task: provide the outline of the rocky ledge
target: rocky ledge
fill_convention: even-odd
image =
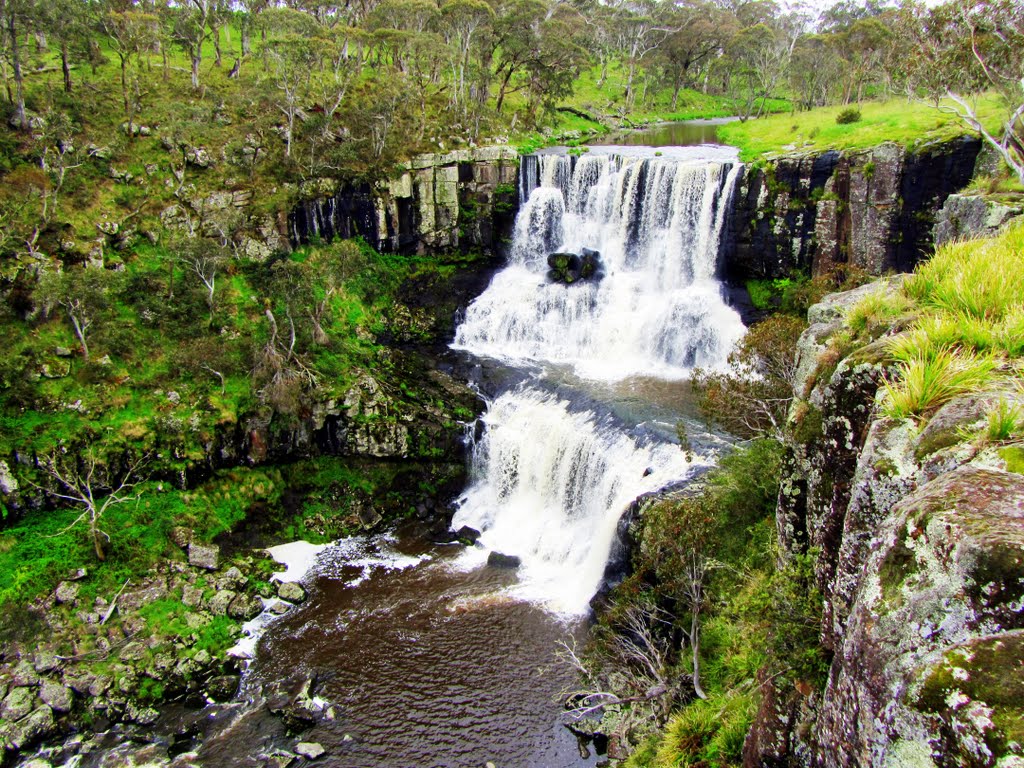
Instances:
[[[266,580],[273,566],[266,557],[249,555],[223,562],[218,547],[190,542],[187,530],[176,529],[173,536],[182,547],[181,557],[161,562],[141,583],[126,582],[118,593],[98,596],[87,571],[72,573],[53,592],[24,611],[25,638],[6,645],[0,659],[0,762],[6,764],[16,755],[72,732],[108,730],[113,727],[150,726],[160,717],[160,707],[174,701],[193,707],[232,699],[240,681],[237,661],[228,652],[242,632],[240,624],[264,611],[264,599],[279,595],[300,602],[295,585],[273,585]],[[80,737],[56,749],[65,760],[88,745],[88,740]]]
[[[1024,766],[1024,609],[1024,446],[980,439],[988,414],[999,400],[1024,401],[1020,391],[981,391],[948,402],[921,423],[884,417],[880,389],[890,365],[884,340],[856,344],[845,319],[847,310],[871,292],[897,290],[899,278],[832,296],[810,310],[811,325],[800,340],[789,464],[779,501],[778,526],[786,553],[815,552],[817,582],[824,598],[822,642],[833,658],[824,691],[799,684],[791,690],[776,690],[770,681],[745,750],[746,766],[804,765],[843,768],[858,766],[977,766],[1007,768]]]

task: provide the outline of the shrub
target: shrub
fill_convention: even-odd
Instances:
[[[835,119],[836,123],[842,125],[857,123],[862,119],[862,115],[859,109],[854,107],[850,107],[843,110],[838,113]]]

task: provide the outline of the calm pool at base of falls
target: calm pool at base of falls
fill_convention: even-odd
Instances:
[[[562,724],[561,694],[573,684],[573,669],[558,657],[562,643],[581,641],[587,627],[580,619],[560,619],[531,604],[509,598],[503,591],[516,582],[515,571],[491,567],[466,570],[457,564],[463,547],[424,544],[423,532],[409,529],[394,538],[376,537],[322,551],[308,601],[274,623],[262,638],[256,658],[246,675],[241,698],[256,699],[274,686],[300,686],[311,679],[311,694],[322,708],[319,722],[300,739],[324,746],[326,764],[338,768],[407,768],[411,766],[510,767],[564,768],[593,765],[598,758],[582,759],[576,739]],[[260,755],[293,745],[280,722],[258,706],[250,717],[236,717],[218,733],[208,737],[198,757],[204,766],[263,766]]]

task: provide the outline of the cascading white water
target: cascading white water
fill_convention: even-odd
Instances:
[[[536,361],[569,364],[586,378],[616,380],[638,374],[680,379],[695,367],[719,367],[744,330],[738,314],[725,304],[716,276],[720,239],[740,164],[723,159],[633,156],[595,153],[580,157],[545,155],[525,163],[520,192],[526,197],[517,221],[510,263],[470,307],[456,334],[455,347],[508,362]],[[581,252],[585,247],[599,252],[605,275],[601,281],[582,281],[570,286],[549,281],[547,258],[552,252]]]
[[[568,401],[526,386],[496,397],[484,418],[487,429],[473,452],[473,480],[461,500],[452,527],[468,525],[482,531],[481,542],[486,548],[521,557],[520,584],[512,591],[519,596],[541,602],[556,612],[573,614],[582,611],[599,586],[621,514],[637,496],[683,478],[692,469],[678,445],[636,438],[608,419],[599,419],[591,410],[573,411]],[[464,563],[479,566],[487,557],[486,550],[470,550]]]
[[[734,154],[702,150],[665,157],[643,154],[592,154],[578,158],[555,155],[524,158],[519,181],[523,203],[517,220],[510,262],[468,309],[452,346],[509,364],[568,364],[584,378],[615,381],[634,375],[672,379],[685,377],[695,366],[720,367],[744,330],[738,314],[725,304],[716,275],[721,234],[739,167]],[[683,479],[694,470],[678,446],[649,436],[640,438],[627,426],[597,414],[596,405],[574,406],[570,398],[550,394],[541,381],[498,394],[484,417],[486,432],[474,449],[472,482],[460,501],[453,525],[479,529],[484,550],[469,550],[463,564],[480,565],[490,548],[523,559],[516,593],[563,613],[582,613],[599,585],[621,514],[636,496]],[[549,281],[547,256],[555,251],[580,253],[584,247],[599,251],[605,277],[566,285]]]

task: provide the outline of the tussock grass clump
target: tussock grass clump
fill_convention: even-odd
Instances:
[[[1024,431],[1024,411],[1019,404],[1001,398],[995,407],[988,413],[986,435],[988,441],[999,442],[1010,439]]]
[[[1011,361],[1024,355],[1024,226],[1017,226],[992,239],[952,243],[943,247],[904,284],[903,294],[921,313],[910,329],[891,340],[889,352],[897,362],[896,373],[885,382],[885,412],[892,417],[916,416],[933,409],[959,395],[993,386]],[[851,313],[851,323],[863,322],[873,308],[866,306]],[[991,428],[1000,432],[999,423]]]
[[[898,418],[912,416],[942,405],[957,396],[982,388],[992,382],[997,363],[995,357],[981,356],[962,350],[932,348],[921,351],[919,355],[900,361],[898,378],[885,383],[886,400],[885,411],[888,416]]]

